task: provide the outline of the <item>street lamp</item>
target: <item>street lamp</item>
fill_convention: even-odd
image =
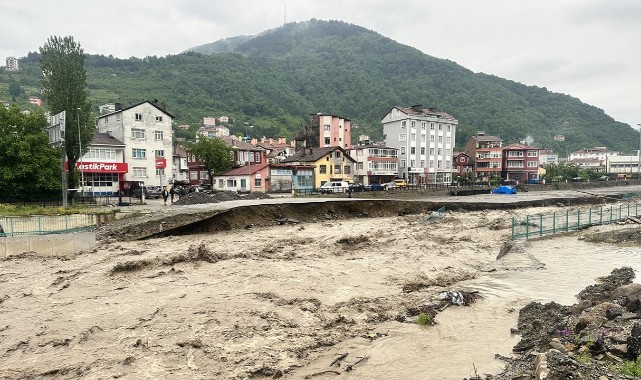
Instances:
[[[84,175],[82,169],[82,152],[81,139],[80,120],[80,116],[81,108],[77,108],[78,111],[77,116],[78,123],[79,153],[80,166],[81,182],[82,191],[83,197],[85,193],[84,184]]]

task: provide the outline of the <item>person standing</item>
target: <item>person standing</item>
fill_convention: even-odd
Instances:
[[[169,194],[170,192],[171,204],[175,203],[174,202],[174,199],[176,192],[174,187],[172,184],[172,187],[170,189]]]
[[[161,194],[164,202],[165,207],[167,205],[167,201],[169,194],[166,188],[167,187],[163,187]]]

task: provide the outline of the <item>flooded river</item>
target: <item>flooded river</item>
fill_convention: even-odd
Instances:
[[[460,380],[475,374],[475,368],[479,375],[500,372],[505,364],[493,357],[496,353],[509,357],[512,347],[519,341],[519,336],[510,334],[510,328],[516,327],[519,309],[532,301],[547,302],[553,301],[563,304],[572,304],[576,302],[576,295],[598,277],[607,275],[615,268],[630,266],[639,274],[641,270],[641,247],[622,247],[584,242],[574,237],[558,237],[527,243],[524,252],[512,253],[492,265],[487,272],[472,280],[459,284],[464,290],[478,290],[483,298],[471,307],[450,307],[437,316],[438,325],[425,328],[410,324],[388,323],[380,326],[381,331],[388,332],[388,336],[372,342],[355,339],[343,343],[332,352],[350,352],[354,357],[361,356],[368,357],[367,364],[350,373],[343,373],[341,378],[412,379],[452,379]],[[312,370],[317,364],[322,369],[321,361],[311,366]]]

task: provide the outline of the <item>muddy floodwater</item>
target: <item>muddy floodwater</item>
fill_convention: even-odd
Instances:
[[[101,243],[95,250],[70,258],[43,258],[25,255],[0,262],[0,379],[105,379],[180,379],[335,378],[338,371],[341,378],[460,379],[477,373],[497,372],[502,366],[493,354],[508,355],[519,337],[510,335],[510,327],[515,327],[519,308],[533,300],[572,303],[574,294],[614,268],[627,265],[640,270],[640,249],[581,241],[574,235],[522,244],[501,259],[495,260],[510,231],[511,217],[535,212],[523,210],[448,213],[443,220],[428,221],[425,215],[333,220],[127,242]],[[435,326],[420,327],[412,318],[399,318],[448,289],[476,290],[483,298],[470,307],[449,307],[437,316]],[[329,367],[340,354],[347,354],[339,367]]]
[[[575,235],[530,242],[522,245],[519,252],[509,254],[496,262],[489,264],[477,278],[456,284],[457,289],[480,292],[484,298],[470,307],[450,307],[437,316],[438,325],[423,328],[390,322],[379,326],[380,330],[388,333],[389,337],[372,342],[356,339],[342,343],[310,365],[304,372],[318,373],[327,367],[327,362],[340,353],[348,352],[355,357],[367,357],[367,363],[354,371],[343,373],[341,378],[354,379],[362,378],[445,379],[460,380],[475,374],[498,373],[504,366],[503,362],[495,358],[495,354],[509,356],[512,348],[519,340],[519,335],[510,335],[510,329],[516,327],[519,309],[532,301],[547,302],[553,301],[569,305],[576,302],[576,295],[587,286],[594,283],[596,278],[610,274],[612,269],[628,265],[641,274],[641,247],[619,247],[611,245],[590,243],[579,240]],[[325,376],[313,378],[331,378],[332,374]]]

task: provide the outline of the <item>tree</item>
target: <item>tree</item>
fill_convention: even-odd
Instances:
[[[51,36],[40,50],[40,60],[42,72],[42,82],[44,95],[49,110],[52,116],[66,110],[66,123],[65,148],[67,156],[69,171],[68,183],[70,187],[75,187],[79,182],[79,177],[75,165],[78,160],[88,149],[89,144],[93,138],[95,131],[94,125],[90,122],[91,112],[91,103],[86,100],[88,96],[84,63],[86,55],[80,45],[70,36],[63,37]]]
[[[22,89],[19,83],[15,82],[11,82],[9,85],[9,93],[12,97],[12,101],[15,102],[17,97],[21,96],[22,90]]]
[[[209,175],[210,183],[213,188],[213,175],[229,170],[231,168],[233,153],[231,148],[218,138],[207,138],[201,136],[196,143],[186,143],[188,152],[196,155],[198,160],[203,164]]]
[[[42,113],[35,113],[23,114],[18,107],[14,105],[8,108],[0,107],[0,183],[4,184],[0,197],[7,199],[31,200],[41,198],[50,198],[60,193],[60,162],[57,150],[48,146],[48,137],[46,132],[47,122]]]

